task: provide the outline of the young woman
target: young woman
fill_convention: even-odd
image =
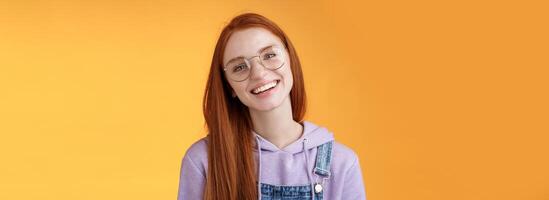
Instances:
[[[208,131],[208,135],[193,144],[187,151],[182,161],[178,196],[178,200],[219,199],[242,200],[261,199],[265,200],[278,199],[312,199],[343,200],[366,199],[358,157],[351,149],[335,141],[332,133],[325,128],[304,119],[306,100],[304,82],[300,63],[295,49],[287,36],[275,23],[260,15],[252,13],[247,13],[235,17],[222,31],[215,48],[203,101],[203,111]]]

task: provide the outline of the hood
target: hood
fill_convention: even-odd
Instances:
[[[280,149],[275,145],[270,142],[258,134],[253,130],[252,131],[256,138],[262,151],[271,151],[269,152],[284,151],[293,154],[303,152],[304,149],[309,149],[314,148],[320,145],[330,141],[334,140],[334,136],[329,130],[324,127],[321,127],[309,121],[303,121],[303,133],[301,137],[295,141],[288,145],[282,149]],[[253,148],[257,150],[257,142],[255,147]],[[306,140],[305,144],[302,143]]]
[[[292,154],[297,154],[301,153],[305,161],[305,169],[311,169],[312,167],[309,162],[309,157],[308,153],[309,149],[315,148],[318,146],[330,141],[334,140],[334,136],[329,130],[324,127],[317,126],[317,125],[309,121],[303,121],[303,133],[301,137],[287,146],[282,149],[280,149],[275,145],[270,142],[252,130],[255,136],[256,142],[255,149],[258,153],[258,170],[257,174],[258,186],[257,184],[258,199],[261,199],[262,156],[263,153],[282,151]],[[308,170],[306,174],[311,188],[311,199],[314,198],[313,187],[312,170]]]

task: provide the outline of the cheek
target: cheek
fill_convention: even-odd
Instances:
[[[244,84],[238,83],[240,84],[235,84],[234,89],[237,93],[245,93],[246,91],[246,86]]]
[[[231,81],[230,86],[232,89],[233,90],[237,93],[242,93],[240,92],[245,91],[245,86],[240,82],[232,82]]]
[[[292,72],[289,66],[287,66],[289,67],[285,70],[283,75],[284,81],[288,90],[290,90],[292,88],[293,84],[293,77]]]

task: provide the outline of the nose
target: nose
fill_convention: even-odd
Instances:
[[[250,79],[262,79],[266,74],[267,73],[267,69],[260,63],[259,57],[256,57],[259,59],[251,59],[249,62],[251,68],[250,75]]]

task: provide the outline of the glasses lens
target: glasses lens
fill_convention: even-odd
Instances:
[[[230,78],[236,81],[240,81],[246,79],[250,71],[249,66],[245,60],[243,59],[237,59],[239,60],[235,60],[229,63],[227,66],[226,72],[229,77]]]
[[[285,55],[283,49],[277,46],[273,46],[261,52],[259,56],[260,61],[263,66],[268,69],[275,70],[283,66],[285,59]],[[242,58],[231,61],[225,68],[225,72],[228,77],[229,78],[235,81],[242,81],[248,78],[251,70],[251,67],[247,60]]]
[[[266,68],[273,69],[277,69],[282,66],[282,65],[284,61],[284,55],[282,49],[278,47],[274,46],[261,52],[260,57],[261,61]]]

